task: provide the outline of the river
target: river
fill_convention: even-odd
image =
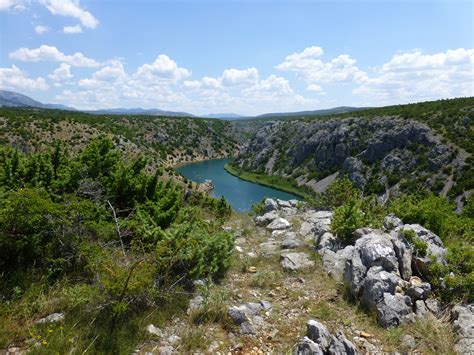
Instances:
[[[216,160],[211,160],[187,164],[175,169],[189,180],[200,183],[211,179],[215,187],[213,193],[213,197],[219,198],[223,195],[235,211],[242,212],[249,212],[253,203],[261,201],[264,197],[277,198],[285,200],[296,199],[302,199],[294,195],[272,188],[243,180],[230,174],[224,169],[224,165],[231,161],[231,159],[220,159]]]

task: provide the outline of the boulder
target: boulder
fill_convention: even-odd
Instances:
[[[393,295],[389,293],[384,293],[382,300],[378,303],[376,307],[378,323],[385,328],[397,327],[402,324],[414,319],[414,315],[412,311],[412,304],[411,300],[408,296],[404,296],[397,294]]]
[[[305,338],[310,340],[305,342],[311,345],[316,344],[322,352],[324,354],[347,354],[354,355],[358,353],[356,347],[346,338],[342,332],[338,332],[334,335],[331,334],[323,324],[317,321],[313,320],[309,320],[307,323],[307,333]],[[316,347],[313,348],[317,349]]]
[[[324,353],[319,345],[307,337],[305,335],[305,337],[301,339],[297,345],[295,350],[294,353],[296,355],[324,355]]]
[[[268,257],[273,255],[278,251],[279,251],[281,243],[276,241],[268,241],[258,245],[258,249],[260,250],[262,256]]]
[[[353,246],[348,246],[343,249],[334,252],[330,250],[326,250],[323,255],[322,261],[323,265],[323,269],[332,277],[341,282],[344,276],[344,271],[347,259],[351,256],[354,248]]]
[[[264,200],[264,212],[266,213],[274,211],[278,209],[278,204],[274,199],[268,198]]]
[[[50,323],[60,322],[62,321],[66,318],[65,317],[64,313],[53,313],[35,322],[39,324]]]
[[[321,254],[323,254],[325,250],[337,251],[339,247],[340,244],[337,239],[332,233],[328,232],[324,232],[321,236],[320,234],[316,239],[316,250]]]
[[[383,223],[384,228],[386,231],[390,231],[394,229],[403,225],[403,223],[401,219],[397,217],[393,214],[389,214],[384,218]]]
[[[384,270],[380,266],[369,268],[369,270],[363,282],[361,300],[361,304],[365,306],[369,309],[374,310],[379,302],[381,301],[385,293],[395,294],[395,288],[397,287],[399,278],[395,274],[388,272]]]
[[[374,266],[381,266],[387,271],[398,270],[398,260],[391,241],[391,236],[379,230],[371,230],[366,228],[362,230],[356,230],[356,233],[364,235],[355,242],[355,247],[359,254],[362,262],[367,268]]]
[[[431,286],[428,282],[423,282],[418,285],[414,285],[410,287],[406,290],[405,294],[411,298],[413,302],[417,301],[418,300],[423,300],[427,299],[431,292]]]
[[[281,267],[286,271],[298,271],[304,269],[309,268],[314,266],[314,262],[307,253],[302,252],[296,253],[298,252],[292,252],[286,253],[281,255],[280,260]]]
[[[342,332],[337,332],[333,337],[329,348],[328,351],[329,354],[342,354],[353,355],[358,354],[358,352],[356,348],[353,343],[352,343],[346,338]]]
[[[239,326],[240,333],[244,335],[256,335],[256,330],[255,326],[257,326],[263,322],[263,318],[258,315],[263,312],[271,312],[272,308],[271,303],[266,301],[260,301],[259,303],[253,302],[247,302],[242,304],[238,306],[233,306],[228,308],[228,314],[231,319]]]
[[[454,320],[453,323],[454,328],[458,335],[459,339],[455,346],[456,351],[461,354],[470,354],[474,353],[474,305],[471,304],[466,306],[458,305],[454,306],[451,312],[452,319]]]
[[[257,225],[262,226],[264,226],[268,224],[279,217],[275,210],[267,213],[261,216],[257,216],[255,219]]]
[[[428,310],[437,317],[438,317],[441,315],[442,309],[439,301],[433,298],[429,298],[425,300],[425,303]]]
[[[404,225],[395,229],[396,232],[403,235],[403,230],[409,229],[415,232],[419,239],[420,239],[427,244],[427,255],[425,256],[417,255],[412,257],[412,270],[424,278],[429,280],[430,276],[429,268],[432,263],[430,256],[434,257],[438,263],[446,265],[446,257],[447,251],[444,247],[443,243],[438,236],[427,229],[418,224],[413,224],[409,225]]]
[[[295,199],[293,199],[288,201],[290,203],[291,207],[298,207],[298,203],[300,203],[302,202]]]
[[[417,318],[422,319],[426,318],[430,312],[426,306],[425,302],[422,300],[417,300],[415,303],[415,313]]]
[[[317,321],[313,320],[309,320],[307,323],[307,337],[311,340],[318,344],[324,351],[328,351],[327,350],[331,344],[332,340],[332,336],[325,326],[321,323]]]
[[[302,246],[303,244],[304,243],[293,234],[295,233],[288,233],[283,240],[281,244],[281,248],[284,249],[294,249]]]
[[[266,228],[271,231],[278,230],[284,230],[290,228],[291,226],[290,222],[283,218],[275,218],[269,225],[268,224]]]
[[[391,236],[391,240],[396,256],[398,260],[399,268],[399,272],[401,276],[404,280],[409,280],[412,275],[412,270],[411,266],[412,262],[412,251],[410,246],[406,239],[397,233],[393,233]]]
[[[347,259],[345,264],[344,273],[344,278],[348,285],[353,295],[357,296],[361,293],[362,284],[367,272],[367,268],[362,262],[359,251],[355,246],[350,255]]]
[[[293,207],[291,203],[290,202],[290,201],[283,200],[279,199],[277,199],[278,206],[282,208],[291,208]]]
[[[312,236],[314,233],[315,226],[314,224],[310,222],[304,221],[301,225],[299,232],[299,234],[303,237]]]

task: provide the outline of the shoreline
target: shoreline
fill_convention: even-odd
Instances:
[[[227,156],[229,157],[224,157],[205,159],[199,159],[191,161],[181,162],[171,166],[174,170],[175,170],[187,165],[197,163],[201,163],[207,161],[211,161],[229,159],[234,159],[237,157],[233,156]]]
[[[311,197],[311,195],[295,187],[284,186],[281,184],[277,184],[266,181],[262,181],[261,179],[265,179],[271,176],[260,174],[243,171],[240,174],[237,169],[233,168],[231,164],[224,164],[224,170],[230,174],[242,180],[254,183],[263,186],[273,188],[273,189],[292,194],[300,198],[305,199]]]

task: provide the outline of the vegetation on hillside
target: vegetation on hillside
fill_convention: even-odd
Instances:
[[[232,210],[225,200],[217,200],[189,191],[178,183],[161,177],[161,170],[145,173],[146,159],[142,156],[128,160],[115,148],[113,142],[104,136],[92,140],[79,154],[72,154],[58,141],[50,151],[26,155],[16,149],[4,148],[0,150],[0,299],[0,348],[33,338],[30,347],[66,352],[72,349],[101,353],[130,352],[144,330],[145,317],[150,317],[159,325],[174,314],[185,309],[186,294],[195,279],[201,278],[219,280],[229,267],[234,238],[220,227]],[[55,311],[66,312],[68,316],[59,329],[34,322]]]
[[[160,161],[168,165],[173,165],[180,162],[209,158],[231,156],[236,153],[237,143],[233,137],[231,123],[214,119],[128,115],[96,115],[79,112],[53,110],[18,108],[0,108],[0,144],[5,144],[20,148],[24,151],[44,151],[56,140],[65,141],[73,150],[81,150],[92,138],[105,134],[112,138],[127,155],[135,155],[139,152],[145,153],[156,162]]]
[[[393,187],[404,192],[412,193],[427,188],[438,195],[446,187],[449,197],[454,198],[474,188],[474,166],[473,161],[474,143],[474,98],[460,98],[458,99],[444,100],[361,110],[354,112],[323,116],[293,116],[275,119],[265,124],[260,120],[254,122],[258,133],[250,139],[251,145],[236,159],[236,164],[247,173],[269,174],[293,181],[308,182],[315,182],[338,171],[357,168],[365,194],[380,194]],[[392,129],[391,122],[398,128],[403,127],[405,120],[423,123],[430,127],[431,131],[424,140],[433,135],[432,145],[428,146],[421,141],[409,140],[397,147],[398,136],[393,136],[393,142],[388,142],[397,148],[390,152],[390,159],[382,164],[381,158],[375,158],[378,144],[387,143],[377,141],[385,137],[377,134],[386,129]],[[326,146],[318,147],[318,140],[325,138],[318,135],[319,131],[325,129],[331,137]],[[340,157],[354,157],[357,165],[343,166],[345,160]],[[443,162],[441,169],[436,159],[442,156]],[[376,126],[386,121],[386,126]],[[251,124],[246,120],[245,127]],[[373,138],[373,142],[368,140],[369,136]],[[369,148],[371,154],[364,150]],[[389,170],[383,165],[388,164]]]

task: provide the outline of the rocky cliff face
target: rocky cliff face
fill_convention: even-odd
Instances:
[[[317,182],[327,176],[336,172],[347,174],[357,187],[374,192],[382,192],[404,180],[410,183],[416,182],[437,192],[441,191],[452,172],[460,168],[461,162],[453,148],[436,136],[428,126],[415,121],[393,117],[382,117],[378,118],[337,118],[326,120],[301,120],[282,122],[269,122],[257,130],[241,153],[236,162],[242,168],[273,175],[278,175],[296,178],[299,183],[317,188]]]

